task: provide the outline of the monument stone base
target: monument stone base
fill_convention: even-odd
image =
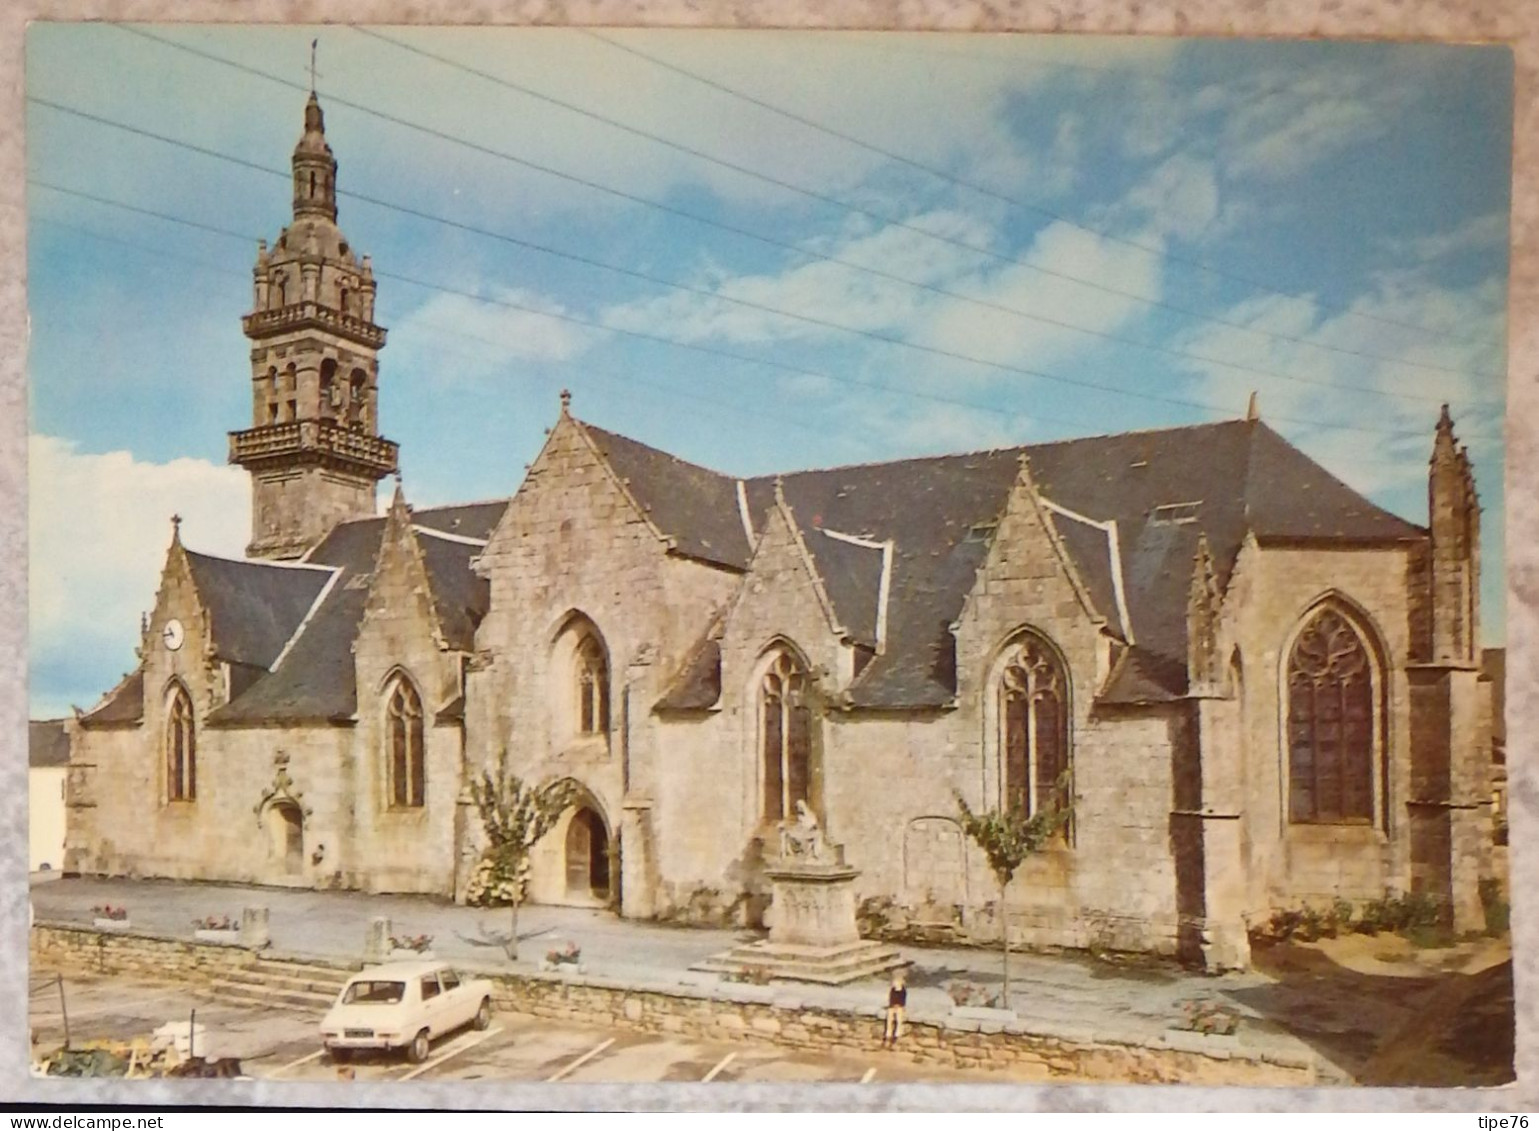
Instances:
[[[769,937],[711,957],[693,969],[731,975],[758,975],[770,980],[786,980],[838,985],[884,973],[907,964],[895,948],[859,937],[853,883],[859,872],[844,863],[842,846],[818,844],[818,855],[776,859],[764,873],[773,885]]]
[[[895,948],[870,940],[825,947],[778,944],[768,940],[760,940],[711,957],[693,967],[697,970],[730,975],[742,975],[760,972],[769,980],[782,980],[839,985],[882,974],[908,964]]]

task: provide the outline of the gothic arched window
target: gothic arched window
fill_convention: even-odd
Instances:
[[[1300,632],[1289,654],[1286,671],[1288,706],[1287,732],[1291,820],[1295,822],[1372,822],[1374,810],[1373,757],[1378,723],[1373,662],[1363,637],[1339,611],[1328,607],[1317,612]]]
[[[1009,648],[998,683],[999,711],[1002,722],[1002,794],[1004,806],[1034,813],[1051,797],[1064,798],[1069,761],[1068,679],[1055,651],[1038,637],[1028,634]]]
[[[168,703],[165,733],[165,748],[167,779],[167,799],[173,801],[190,801],[196,798],[196,733],[192,700],[185,687],[177,683]]]
[[[387,696],[386,717],[386,766],[389,804],[394,807],[420,807],[424,804],[425,786],[424,729],[421,700],[411,682],[403,676],[397,676],[391,685]]]
[[[609,672],[603,645],[595,635],[589,633],[584,635],[575,652],[577,711],[577,734],[582,735],[607,735],[609,728]]]
[[[796,802],[809,800],[812,722],[807,673],[792,655],[781,651],[766,671],[760,683],[760,742],[763,773],[762,818],[771,821],[788,819],[796,816]]]

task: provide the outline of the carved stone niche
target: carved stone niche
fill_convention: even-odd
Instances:
[[[277,803],[288,802],[298,808],[306,820],[313,816],[313,808],[304,802],[303,794],[297,787],[287,768],[291,757],[286,752],[278,751],[274,757],[274,776],[270,784],[265,788],[253,810],[260,823],[262,816],[268,808]]]

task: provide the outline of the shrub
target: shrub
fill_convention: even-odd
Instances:
[[[237,929],[237,924],[227,915],[210,915],[193,921],[193,925],[196,930],[218,930],[227,931]]]
[[[1502,887],[1500,881],[1494,878],[1481,879],[1478,888],[1486,924],[1486,933],[1494,938],[1508,933],[1510,927],[1510,904],[1502,896]]]
[[[433,940],[433,936],[425,934],[413,935],[391,936],[389,941],[392,949],[413,951],[421,953],[429,949]]]
[[[95,917],[114,921],[126,921],[129,917],[127,908],[123,906],[117,906],[108,904],[93,907],[93,913]]]
[[[1325,910],[1308,905],[1298,909],[1281,909],[1273,912],[1266,926],[1251,930],[1253,941],[1258,945],[1295,940],[1308,943],[1321,938],[1334,938],[1347,931],[1373,936],[1383,932],[1395,932],[1410,937],[1413,931],[1423,942],[1418,945],[1447,945],[1425,941],[1444,937],[1439,932],[1446,922],[1444,902],[1426,892],[1398,893],[1387,891],[1382,897],[1367,901],[1357,911],[1350,901],[1337,897]],[[1506,925],[1496,887],[1482,885],[1482,901],[1486,902],[1488,895],[1497,902],[1487,904],[1488,931],[1494,917]]]

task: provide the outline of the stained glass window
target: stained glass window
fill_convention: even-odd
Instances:
[[[797,801],[807,801],[809,796],[812,716],[809,703],[806,673],[791,655],[781,652],[764,675],[761,685],[761,754],[764,771],[763,815],[765,820],[781,820],[795,817]]]
[[[1013,646],[1000,682],[1000,708],[1003,721],[1003,791],[1005,807],[1034,813],[1050,797],[1062,794],[1067,786],[1063,780],[1069,767],[1066,698],[1067,680],[1057,657],[1043,641],[1030,635]]]
[[[193,707],[190,696],[185,688],[178,684],[169,703],[166,727],[167,797],[174,801],[191,801],[196,796],[196,738]]]
[[[420,698],[409,680],[399,676],[393,683],[387,702],[387,774],[390,805],[397,807],[419,807],[424,804],[425,788],[424,725]]]
[[[1362,637],[1340,613],[1326,608],[1314,616],[1299,635],[1288,661],[1288,740],[1290,779],[1290,818],[1296,822],[1337,822],[1372,821],[1373,814],[1372,764],[1376,721],[1372,664]]]

